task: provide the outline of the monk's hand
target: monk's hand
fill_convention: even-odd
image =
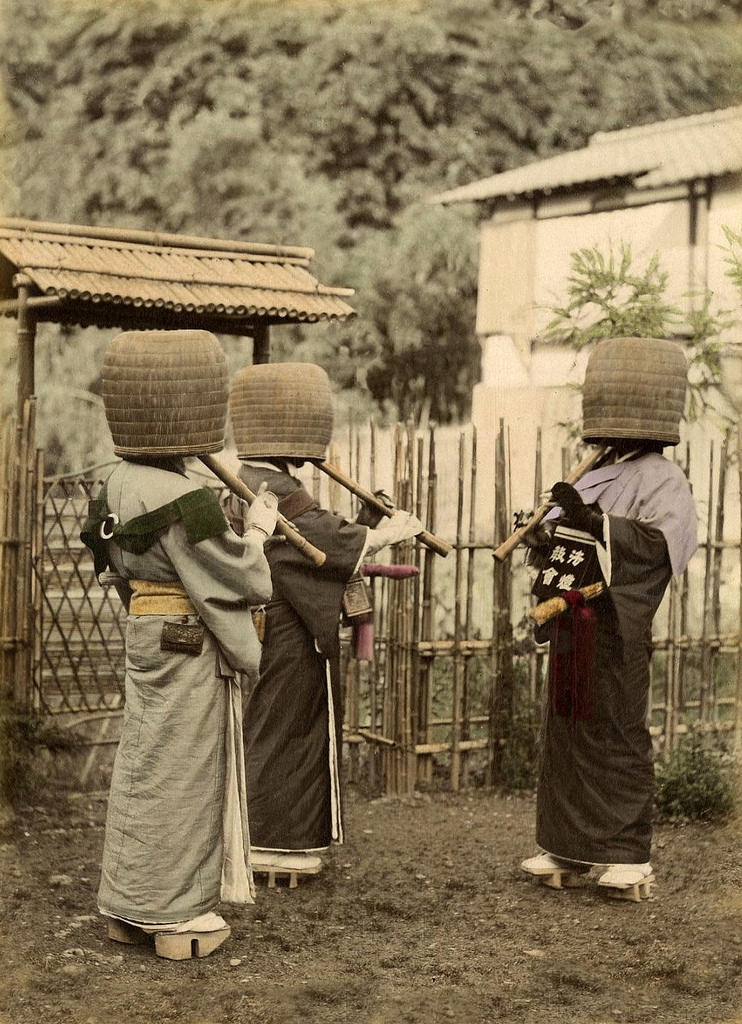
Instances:
[[[565,524],[588,533],[599,540],[603,541],[603,519],[601,511],[597,505],[585,505],[578,491],[570,484],[561,481],[554,484],[551,490],[552,500],[561,507]]]
[[[375,528],[385,517],[384,513],[375,506],[363,502],[355,521],[358,524]],[[386,492],[382,490],[376,490],[373,495],[391,511],[394,507],[392,500]]]
[[[514,522],[513,527],[515,531],[522,530],[521,541],[527,547],[534,550],[545,549],[550,546],[551,536],[551,532],[544,527],[538,524],[524,530],[533,513],[531,512],[521,511],[513,513],[513,518]]]
[[[244,516],[245,534],[249,530],[254,530],[265,539],[274,533],[278,515],[278,497],[272,492],[267,490],[267,485],[263,481],[254,500]]]

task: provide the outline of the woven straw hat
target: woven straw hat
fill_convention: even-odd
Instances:
[[[115,337],[109,346],[104,360],[102,393],[106,415],[113,439],[115,453],[119,455],[154,454],[170,455],[203,454],[223,449],[228,397],[228,375],[225,355],[216,337],[209,332],[198,330],[154,330],[124,332]]]
[[[679,344],[671,340],[635,337],[608,338],[598,343],[588,359],[582,398],[583,414],[582,436],[585,441],[596,441],[602,439],[631,439],[656,440],[671,445],[679,443],[679,424],[684,410],[687,376],[686,358]]]
[[[237,453],[240,458],[259,457],[291,457],[305,459],[324,459],[332,435],[333,423],[332,395],[328,376],[320,366],[308,363],[268,363],[246,366],[234,376],[230,394],[230,415]]]

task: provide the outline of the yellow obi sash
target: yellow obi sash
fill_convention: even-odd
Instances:
[[[128,583],[132,591],[132,596],[129,608],[129,614],[136,615],[190,615],[197,614],[196,608],[191,601],[181,583],[177,581],[160,582],[132,579]]]

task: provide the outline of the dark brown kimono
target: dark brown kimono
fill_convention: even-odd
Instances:
[[[363,553],[369,532],[366,527],[351,523],[315,505],[292,520],[304,537],[326,553],[326,562],[318,568],[290,545],[275,538],[264,546],[273,581],[273,597],[268,606],[259,680],[245,703],[244,727],[249,822],[252,845],[259,848],[294,851],[323,849],[342,838],[339,775],[343,714],[339,667],[339,629],[343,592]],[[301,486],[289,475],[243,464],[239,476],[255,491],[264,479],[280,500]]]
[[[565,858],[595,863],[646,863],[649,859],[652,827],[653,765],[651,737],[646,725],[652,621],[672,574],[664,535],[658,530],[627,518],[611,517],[613,574],[609,593],[590,603],[595,616],[595,661],[589,692],[581,694],[584,714],[557,713],[551,701],[545,724],[543,762],[537,800],[537,843],[549,852]]]
[[[690,489],[680,469],[656,453],[628,463],[591,472],[577,485],[585,501],[598,501],[605,514],[606,556],[610,563],[607,592],[588,605],[594,614],[593,665],[589,678],[579,679],[578,705],[563,688],[552,687],[543,736],[543,760],[537,798],[537,842],[546,852],[568,859],[598,864],[645,863],[650,859],[654,778],[652,742],[648,726],[652,622],[673,573],[682,573],[695,547],[695,511]],[[537,639],[550,640],[550,668],[558,652],[559,626],[551,622]]]

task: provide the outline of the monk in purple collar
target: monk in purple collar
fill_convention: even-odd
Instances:
[[[543,755],[537,798],[536,840],[543,852],[522,862],[521,868],[554,888],[579,883],[596,865],[599,870],[598,885],[609,894],[638,901],[650,895],[655,878],[650,860],[654,782],[652,745],[648,721],[652,622],[672,575],[682,575],[696,547],[696,514],[690,487],[681,467],[663,456],[663,448],[678,443],[686,389],[686,361],[679,344],[667,340],[617,337],[599,342],[588,360],[583,397],[583,440],[608,446],[607,458],[574,486],[559,482],[551,489],[555,507],[532,540],[541,566],[554,565],[541,573],[562,587],[568,610],[539,629],[538,642],[549,641],[549,699],[546,712]],[[585,545],[570,550],[569,539],[595,545],[597,574],[604,585],[602,594],[585,605],[563,563],[578,562]]]

